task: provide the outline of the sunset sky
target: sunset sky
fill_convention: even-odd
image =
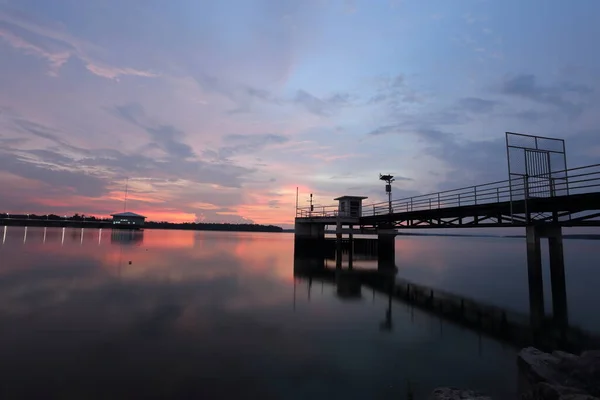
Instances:
[[[600,2],[596,0],[424,0],[171,0],[0,0],[0,212],[105,215],[123,210],[124,188],[129,177],[128,210],[147,215],[151,220],[270,223],[287,226],[293,222],[296,187],[300,188],[300,203],[305,204],[312,191],[318,204],[330,204],[337,195],[354,194],[381,201],[385,195],[378,173],[395,174],[394,198],[507,178],[504,132],[510,131],[566,138],[569,167],[600,162],[600,53],[598,49]]]

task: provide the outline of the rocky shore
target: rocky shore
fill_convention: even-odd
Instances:
[[[600,351],[586,351],[579,355],[558,351],[546,353],[530,346],[529,348],[522,349],[518,356],[519,374],[519,389],[523,400],[551,399],[572,400],[600,400]]]
[[[520,351],[517,358],[519,369],[519,396],[521,400],[600,400],[600,350],[583,352],[579,355],[558,351],[546,353],[532,347],[528,347]],[[437,388],[430,396],[430,400],[491,400],[490,396],[471,390],[465,390],[454,388]]]

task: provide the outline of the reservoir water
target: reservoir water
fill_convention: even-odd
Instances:
[[[514,397],[517,383],[516,354],[519,350],[396,301],[392,302],[392,329],[381,329],[389,302],[386,296],[364,290],[360,300],[350,301],[340,298],[331,284],[294,279],[294,234],[173,231],[148,230],[136,232],[84,229],[0,227],[0,398],[262,398],[266,399],[343,398],[406,398],[410,387],[415,399],[426,398],[434,387],[451,386],[479,389],[500,399]],[[397,277],[524,313],[528,311],[527,277],[524,239],[400,236],[396,242]],[[569,322],[592,332],[600,332],[598,241],[564,240]],[[545,259],[544,284],[549,292],[548,265]]]

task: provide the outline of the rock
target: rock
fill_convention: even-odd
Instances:
[[[593,358],[600,359],[600,350],[595,350],[591,351],[586,351],[581,354],[581,357],[586,358]]]
[[[520,351],[518,355],[518,365],[519,367],[521,392],[529,391],[535,385],[542,382],[554,384],[559,384],[563,379],[562,375],[558,372],[557,368],[560,358],[544,352],[532,347],[528,347]]]
[[[578,356],[574,354],[561,351],[556,351],[552,352],[552,355],[562,360],[571,361],[575,361],[579,358]]]
[[[433,391],[430,397],[430,400],[469,400],[473,399],[480,400],[491,400],[491,397],[487,396],[484,394],[471,390],[464,390],[456,388],[446,387],[438,388]]]
[[[579,389],[574,388],[548,384],[549,383],[539,383],[532,386],[531,389],[521,395],[521,400],[564,400],[566,396],[588,396],[585,392]]]
[[[600,351],[591,351],[585,352],[580,356],[566,352],[556,351],[551,354],[530,347],[522,350],[518,355],[519,375],[519,385],[522,399],[533,400],[543,399],[558,400],[581,400],[596,399],[600,397]]]

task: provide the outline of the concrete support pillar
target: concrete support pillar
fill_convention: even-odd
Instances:
[[[340,219],[337,220],[336,229],[336,268],[341,269],[342,265],[342,224]]]
[[[349,237],[349,252],[348,265],[349,269],[353,269],[353,265],[354,245],[353,234],[350,230]],[[351,224],[349,227],[351,231],[353,227]]]
[[[568,326],[568,313],[564,261],[562,237],[562,230],[560,226],[556,225],[542,225],[540,226],[529,226],[526,228],[527,236],[527,251],[529,286],[530,307],[532,322],[534,327],[538,327],[544,318],[544,310],[541,255],[540,246],[540,239],[544,237],[548,238],[551,284],[552,314],[554,323],[560,327],[564,327]]]
[[[388,229],[386,230],[380,230],[378,233],[378,269],[395,268],[395,231],[392,229]]]
[[[552,299],[554,321],[560,326],[565,327],[568,325],[568,313],[565,274],[562,235],[562,230],[560,226],[550,228],[547,232],[549,247]]]
[[[325,225],[307,222],[300,222],[296,221],[295,226],[295,243],[294,250],[295,256],[304,257],[310,256],[313,257],[323,257],[325,237]]]
[[[542,273],[542,266],[540,240],[540,232],[538,227],[534,226],[526,226],[527,257],[529,292],[530,314],[531,322],[534,328],[540,328],[544,318],[544,301]]]

